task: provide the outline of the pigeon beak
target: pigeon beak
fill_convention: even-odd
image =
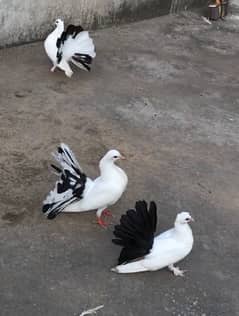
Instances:
[[[191,222],[195,222],[194,218],[192,216],[190,220]]]
[[[120,158],[122,160],[126,160],[126,157],[123,155],[121,155]]]

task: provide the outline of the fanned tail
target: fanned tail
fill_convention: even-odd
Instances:
[[[149,253],[152,247],[157,223],[157,208],[155,202],[150,202],[150,206],[148,211],[147,204],[145,201],[137,201],[135,205],[135,209],[128,210],[125,215],[121,215],[120,224],[115,226],[114,234],[116,238],[112,240],[114,243],[123,247],[120,254],[118,261],[119,264],[125,263],[138,258],[143,257]]]
[[[75,38],[75,42],[77,46],[78,50],[77,48],[74,54],[84,54],[90,56],[91,58],[95,58],[96,54],[95,51],[95,47],[92,39],[90,36],[88,31],[82,31],[81,33],[77,34],[77,36]]]
[[[85,70],[90,71],[93,59],[96,55],[95,51],[95,47],[93,41],[90,37],[88,32],[84,31],[77,35],[75,39],[76,41],[77,46],[77,50],[74,54],[71,59],[71,62],[75,64],[76,66]]]
[[[58,65],[62,65],[61,64],[63,60],[70,61],[78,67],[88,71],[90,71],[91,66],[93,58],[95,58],[96,54],[95,51],[95,47],[92,39],[89,35],[88,31],[84,31],[81,27],[82,30],[78,32],[75,26],[70,26],[72,27],[68,30],[69,26],[67,29],[62,35],[60,39],[58,39],[57,45],[58,49],[57,56],[58,61]]]
[[[75,156],[71,150],[66,144],[62,143],[61,143],[57,150],[57,152],[52,153],[52,154],[55,159],[59,164],[61,166],[62,170],[66,169],[72,172],[72,173],[76,173],[78,174],[81,170],[81,168]]]
[[[68,146],[62,143],[58,148],[57,152],[53,153],[53,157],[55,158],[58,163],[60,167],[53,165],[51,165],[57,174],[61,178],[55,183],[55,188],[51,191],[43,202],[43,207],[42,209],[43,213],[46,213],[48,219],[52,219],[56,217],[61,211],[69,205],[77,200],[81,199],[84,191],[85,185],[87,178],[85,174],[81,170],[80,166],[73,153]]]

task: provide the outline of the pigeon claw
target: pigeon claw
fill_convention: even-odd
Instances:
[[[172,265],[171,265],[168,267],[170,271],[172,271],[175,276],[185,277],[183,276],[185,276],[184,273],[188,270],[180,270],[180,269],[179,267],[175,267]]]
[[[174,275],[177,276],[184,277],[185,275],[183,274],[187,271],[185,270],[180,270],[179,267],[175,267],[173,271]]]
[[[53,66],[50,70],[52,72],[54,72],[56,67],[57,66]]]

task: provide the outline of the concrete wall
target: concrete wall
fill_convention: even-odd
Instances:
[[[120,22],[129,21],[153,17],[169,13],[173,13],[197,2],[202,0],[66,0],[4,0],[0,0],[0,47],[8,45],[21,43],[41,39],[52,29],[53,21],[58,17],[64,18],[66,22],[80,23],[85,27],[98,27]]]
[[[231,13],[233,14],[235,10],[236,12],[234,13],[238,14],[239,12],[238,13],[239,9],[239,0],[232,0],[230,1],[231,7]]]

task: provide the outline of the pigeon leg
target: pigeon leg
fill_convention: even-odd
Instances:
[[[57,65],[53,65],[53,67],[49,70],[52,72],[54,72],[56,67],[57,67]]]
[[[101,208],[97,210],[96,214],[97,218],[97,222],[101,227],[105,228],[107,227],[107,223],[102,219],[103,212],[105,208]]]
[[[103,216],[106,216],[113,217],[112,212],[109,210],[108,209],[104,209],[102,213]]]
[[[66,76],[70,78],[71,78],[72,74],[73,76],[73,71],[69,70],[71,71],[66,70],[65,73]]]
[[[179,267],[176,267],[172,264],[168,266],[169,270],[172,271],[175,276],[179,276],[183,277],[185,272],[187,271],[185,270],[180,270]]]
[[[107,226],[107,225],[101,218],[100,216],[97,220],[97,222],[102,228],[106,228]]]
[[[70,78],[73,74],[73,72],[70,67],[68,62],[64,59],[61,59],[61,62],[57,64],[58,68],[59,68],[64,71],[66,76]]]

